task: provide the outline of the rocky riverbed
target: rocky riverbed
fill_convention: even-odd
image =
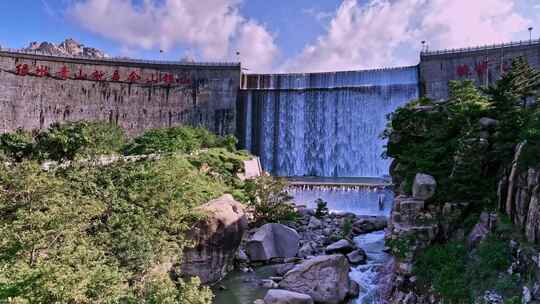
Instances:
[[[341,212],[337,210],[338,202],[332,201],[328,205],[333,212],[323,216],[316,216],[314,206],[297,206],[301,216],[296,222],[279,224],[271,223],[250,230],[246,233],[235,259],[235,271],[215,287],[216,296],[215,304],[252,304],[256,299],[258,303],[333,303],[375,303],[369,299],[373,298],[377,275],[386,257],[383,252],[384,246],[383,230],[386,226],[385,210],[378,210],[377,193],[368,193],[358,204],[356,214],[351,212]],[[342,196],[344,191],[335,191],[334,196]],[[326,199],[334,191],[326,191]],[[362,213],[375,214],[378,212],[382,215],[362,215]],[[349,191],[350,196],[360,193]]]

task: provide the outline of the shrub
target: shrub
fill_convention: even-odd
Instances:
[[[203,128],[195,128],[187,126],[167,128],[149,130],[142,135],[132,140],[124,149],[124,155],[136,155],[158,153],[178,152],[189,153],[199,149],[222,147],[234,152],[237,141],[234,136],[228,136],[224,138],[218,136]]]
[[[16,161],[20,161],[31,157],[33,152],[33,139],[31,134],[21,129],[19,129],[12,133],[7,133],[0,135],[0,151],[3,151],[6,157],[12,158]]]
[[[441,295],[445,301],[452,303],[465,303],[472,299],[480,297],[488,290],[493,290],[502,295],[509,298],[520,295],[521,290],[519,286],[520,281],[518,276],[509,274],[506,272],[512,261],[511,251],[507,241],[493,234],[479,244],[478,248],[470,253],[465,249],[465,245],[459,242],[452,242],[442,245],[431,246],[420,255],[415,264],[413,270],[425,288],[433,287],[434,291]]]
[[[238,188],[242,185],[236,175],[244,170],[244,165],[243,161],[250,159],[250,156],[246,153],[242,151],[231,151],[224,148],[213,148],[203,151],[195,155],[189,156],[190,162],[205,174],[224,180],[227,184]]]
[[[467,303],[469,299],[469,288],[466,275],[467,271],[466,262],[466,256],[467,252],[465,246],[460,243],[455,242],[447,244],[431,246],[424,252],[420,255],[415,264],[413,270],[418,277],[420,283],[426,287],[433,286],[434,290],[450,303]]]
[[[349,218],[345,218],[342,225],[341,236],[342,239],[349,239],[351,235],[353,226],[353,223],[351,219]]]
[[[286,190],[288,183],[285,179],[268,176],[262,176],[252,181],[247,183],[246,188],[251,206],[253,209],[255,221],[258,225],[260,223],[281,222],[293,220],[297,218],[297,214],[291,202],[292,197],[288,193]]]
[[[86,158],[98,155],[115,153],[119,152],[124,143],[124,132],[120,127],[111,124],[98,122],[84,122],[79,122],[57,123],[33,137],[31,133],[19,130],[13,133],[4,134],[0,136],[0,148],[7,156],[15,161],[19,162],[25,159],[46,160],[72,160],[76,158]]]
[[[183,247],[190,244],[184,240],[185,233],[200,216],[193,209],[198,206],[231,190],[222,180],[201,173],[184,155],[171,155],[155,161],[144,161],[132,163],[117,163],[103,167],[74,167],[47,172],[41,171],[38,162],[25,161],[8,166],[0,163],[0,303],[10,297],[16,303],[174,303],[211,303],[211,294],[208,289],[200,287],[200,282],[164,279],[145,279],[148,284],[142,287],[137,282],[164,258],[171,257],[179,261]]]
[[[315,213],[315,215],[317,218],[321,218],[328,215],[329,214],[329,210],[327,207],[327,202],[320,198],[318,198],[315,202],[317,206]]]

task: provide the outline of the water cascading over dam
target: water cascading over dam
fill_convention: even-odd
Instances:
[[[387,174],[390,161],[381,157],[385,142],[379,137],[387,124],[386,115],[411,100],[419,97],[418,72],[417,66],[401,68],[344,72],[300,74],[245,75],[242,81],[243,89],[240,94],[239,108],[241,115],[239,125],[241,145],[260,157],[263,168],[275,175],[284,176],[354,177],[366,176],[379,177]]]

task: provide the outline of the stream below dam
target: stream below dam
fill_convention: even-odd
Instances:
[[[389,216],[393,204],[394,196],[392,191],[378,187],[362,187],[358,188],[336,187],[317,188],[301,187],[291,187],[290,192],[296,203],[306,205],[311,208],[315,208],[315,200],[321,198],[327,202],[330,212],[350,212],[360,215],[379,215]],[[355,304],[376,304],[380,302],[376,293],[377,277],[389,257],[384,251],[384,230],[358,236],[354,238],[355,244],[367,252],[368,260],[366,264],[357,266],[351,268],[350,277],[360,285],[360,296],[352,302]],[[234,272],[228,275],[219,285],[224,287],[224,291],[216,288],[214,303],[219,304],[252,304],[254,300],[263,298],[267,290],[259,286],[260,280],[268,278],[275,272],[275,266],[270,265],[257,268],[251,273]],[[384,197],[384,205],[381,210],[379,203],[379,197],[382,193]]]

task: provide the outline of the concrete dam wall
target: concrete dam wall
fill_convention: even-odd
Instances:
[[[436,100],[448,98],[448,81],[471,79],[479,86],[491,84],[509,69],[514,58],[523,57],[535,68],[540,69],[540,40],[462,49],[422,52],[419,65],[412,67],[366,71],[326,73],[267,75],[243,75],[239,106],[239,127],[241,145],[259,156],[264,169],[276,175],[287,176],[355,177],[363,176],[376,177],[388,174],[389,160],[381,158],[385,142],[379,138],[386,125],[386,115],[413,99],[423,96]]]
[[[338,177],[379,176],[388,174],[389,160],[381,158],[385,142],[379,137],[386,125],[386,115],[411,100],[419,97],[418,72],[416,67],[364,71],[325,73],[274,75],[248,75],[242,80],[247,89],[241,92],[239,105],[240,115],[241,144],[260,157],[264,169],[280,176],[315,176]]]
[[[472,80],[479,86],[485,86],[494,82],[500,78],[500,76],[510,69],[513,60],[517,57],[522,57],[526,59],[531,66],[540,70],[540,40],[533,40],[529,41],[513,42],[509,43],[460,49],[456,49],[422,52],[420,56],[419,73],[420,77],[421,95],[437,100],[448,97],[448,82],[452,80],[463,80],[468,79]]]
[[[239,138],[241,146],[260,156],[264,169],[281,176],[314,176],[339,177],[380,176],[388,174],[389,160],[380,158],[385,144],[379,137],[386,124],[386,115],[412,99],[424,96],[437,100],[448,97],[448,81],[470,79],[480,86],[495,82],[508,69],[514,57],[523,56],[534,67],[540,70],[540,39],[530,41],[463,49],[421,52],[418,66],[402,68],[360,71],[301,74],[241,75],[241,64],[154,62],[123,59],[96,59],[42,55],[0,50],[0,133],[12,131],[18,128],[41,129],[60,121],[93,120],[108,121],[120,125],[131,135],[139,134],[147,129],[180,125],[202,126],[218,134],[236,134]]]
[[[42,129],[57,121],[96,120],[113,122],[121,126],[131,135],[138,134],[147,129],[180,125],[203,126],[218,134],[236,134],[236,106],[240,75],[240,64],[189,64],[124,60],[86,59],[48,56],[0,51],[0,133],[12,131],[18,128],[30,129]]]

